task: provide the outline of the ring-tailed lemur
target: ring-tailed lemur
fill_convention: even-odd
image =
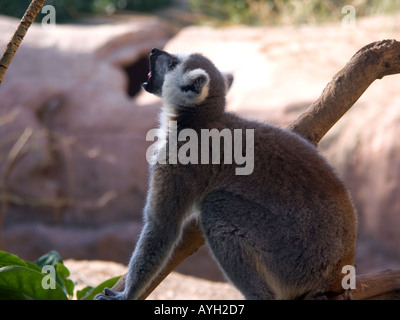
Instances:
[[[248,299],[284,299],[349,298],[348,290],[342,289],[342,266],[353,264],[356,238],[356,223],[355,212],[348,191],[325,160],[319,155],[315,147],[295,133],[267,124],[247,120],[225,110],[225,96],[234,78],[220,72],[209,59],[199,54],[174,55],[154,48],[150,55],[150,68],[149,79],[143,86],[145,90],[162,98],[163,106],[160,118],[160,128],[164,135],[159,144],[157,154],[165,153],[168,157],[169,121],[175,121],[178,133],[188,128],[200,136],[202,129],[254,130],[254,171],[247,175],[236,175],[233,164],[205,162],[196,164],[190,163],[155,163],[150,166],[150,179],[144,214],[144,226],[130,261],[124,292],[116,292],[108,289],[96,299],[135,299],[142,293],[167,262],[175,245],[180,238],[186,218],[194,211],[213,254],[226,276],[243,294]],[[233,152],[221,147],[218,153]],[[179,147],[185,141],[177,141]]]

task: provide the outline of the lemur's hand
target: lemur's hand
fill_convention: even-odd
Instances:
[[[105,288],[103,294],[97,294],[94,299],[97,300],[127,300],[125,293],[126,292],[116,292],[108,288]]]

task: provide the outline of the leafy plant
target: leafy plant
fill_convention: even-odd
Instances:
[[[0,299],[5,300],[67,300],[73,298],[75,284],[69,277],[70,273],[58,252],[52,251],[42,256],[33,263],[22,259],[10,253],[4,251],[0,251]],[[96,287],[88,286],[81,290],[77,291],[77,300],[91,300],[97,294],[102,292],[105,287],[111,287],[118,281],[119,277],[115,277],[105,281]]]

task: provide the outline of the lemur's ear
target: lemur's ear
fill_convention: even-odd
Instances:
[[[225,92],[228,92],[231,87],[232,84],[234,79],[233,73],[229,72],[221,72],[224,79],[225,85]]]
[[[181,86],[181,90],[188,93],[203,97],[203,99],[207,97],[210,79],[209,76],[205,70],[198,68],[187,73],[183,75]]]

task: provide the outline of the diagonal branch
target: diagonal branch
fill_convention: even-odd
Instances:
[[[375,79],[380,79],[385,76],[400,73],[400,42],[393,40],[384,40],[369,44],[358,51],[351,59],[342,70],[337,73],[326,87],[319,98],[296,120],[288,128],[309,140],[316,145],[336,122],[348,111]],[[353,295],[356,299],[363,299],[380,297],[392,298],[399,294],[400,271],[388,271],[375,275],[364,275],[357,277],[357,289],[354,290]],[[199,249],[205,242],[202,232],[196,222],[192,220],[183,231],[183,236],[168,264],[139,299],[145,299],[172,270],[184,260]],[[116,291],[123,291],[124,285],[124,275],[112,289]]]
[[[13,36],[9,42],[0,60],[0,85],[2,82],[5,74],[14,56],[28,29],[36,17],[39,12],[45,1],[46,0],[33,0],[26,11],[18,27]]]
[[[393,40],[385,40],[374,42],[360,49],[351,59],[344,68],[337,73],[326,87],[319,98],[296,120],[288,128],[294,131],[306,138],[315,144],[317,144],[335,123],[349,110],[365,91],[376,79],[380,79],[385,76],[400,73],[400,42]]]

